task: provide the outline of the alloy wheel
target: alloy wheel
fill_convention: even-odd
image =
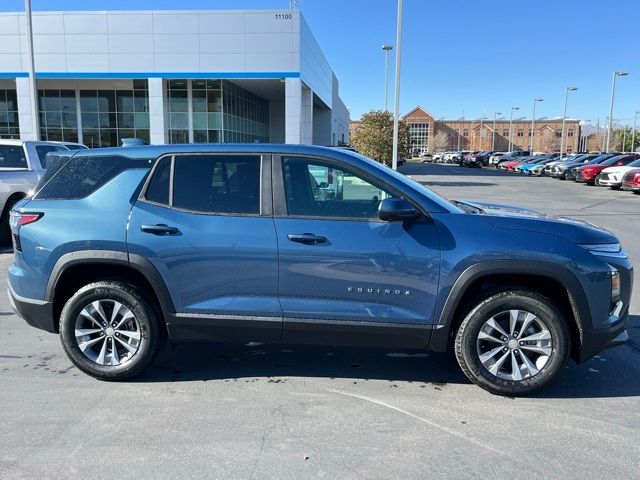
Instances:
[[[107,366],[117,366],[127,362],[138,352],[141,340],[140,326],[135,316],[129,308],[116,300],[105,299],[91,302],[82,309],[76,320],[75,327],[75,338],[79,348],[87,358],[100,365]]]
[[[490,373],[498,378],[515,381],[531,378],[539,373],[547,363],[553,351],[553,341],[549,330],[545,322],[533,313],[522,310],[507,310],[494,315],[485,322],[479,331],[476,343],[479,360]]]

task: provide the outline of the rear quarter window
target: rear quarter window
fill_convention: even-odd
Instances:
[[[76,199],[88,196],[125,170],[141,168],[148,169],[151,163],[151,159],[132,159],[120,156],[93,156],[89,157],[79,156],[71,159],[58,170],[42,187],[35,195],[35,199]]]

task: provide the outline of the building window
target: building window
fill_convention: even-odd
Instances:
[[[222,141],[222,86],[220,80],[192,80],[192,105],[193,119],[194,143],[216,143]]]
[[[83,143],[90,147],[120,146],[122,138],[138,138],[149,141],[149,121],[148,92],[146,80],[133,80],[133,90],[81,90],[80,95]]]
[[[428,147],[429,129],[429,123],[412,123],[408,125],[409,127],[411,146],[411,152],[413,155],[417,155],[424,151],[426,151]]]
[[[505,137],[509,137],[509,133],[510,133],[508,129],[504,129],[503,132],[503,136]]]
[[[168,82],[169,138],[171,143],[189,143],[189,129],[193,128],[193,139],[194,143],[239,142],[253,143],[269,141],[269,118],[268,101],[226,80],[195,80],[191,81],[176,79]],[[189,120],[189,89],[191,94],[191,128]]]
[[[167,90],[168,106],[168,130],[170,143],[189,143],[188,84],[186,79],[168,80]]]
[[[557,138],[560,138],[562,136],[562,132],[559,128],[558,130],[555,130],[555,134]]]
[[[568,137],[573,137],[574,135],[574,130],[572,129],[568,129],[567,134]]]
[[[522,129],[518,129],[517,134],[518,137],[524,137],[524,130]]]
[[[19,126],[17,104],[16,90],[0,90],[0,138],[9,139],[19,139]]]
[[[269,142],[269,108],[268,101],[226,80],[222,80],[223,114],[223,142]]]
[[[463,135],[464,137],[468,137],[469,135],[469,131],[468,129],[464,129],[463,131]]]
[[[534,131],[531,129],[529,129],[528,131],[528,135],[530,138],[533,134],[532,132]]]
[[[53,141],[63,141],[78,142],[77,114],[75,90],[48,90],[38,90],[38,96],[40,124],[40,135],[42,140]]]

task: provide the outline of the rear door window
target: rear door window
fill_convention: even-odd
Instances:
[[[259,155],[180,155],[175,157],[174,161],[172,206],[189,211],[206,213],[241,214],[260,214],[260,182],[261,160]]]
[[[29,169],[23,147],[20,145],[0,145],[0,169],[4,170],[25,169]]]
[[[145,193],[145,199],[151,202],[169,206],[169,199],[170,178],[172,157],[164,157],[157,165],[153,172]]]

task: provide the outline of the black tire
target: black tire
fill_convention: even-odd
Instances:
[[[63,347],[68,357],[76,367],[89,375],[101,380],[116,381],[132,378],[146,368],[156,358],[162,343],[162,330],[154,310],[150,303],[138,290],[127,284],[115,281],[100,281],[84,286],[69,299],[62,310],[60,321],[60,336]],[[87,357],[79,347],[75,335],[76,322],[82,310],[96,300],[116,300],[129,309],[139,324],[140,340],[137,351],[125,362],[115,365],[101,365]]]
[[[525,290],[514,290],[496,293],[476,302],[464,319],[457,332],[455,339],[455,354],[458,362],[464,373],[473,383],[494,394],[512,396],[523,396],[542,390],[554,382],[562,373],[570,353],[570,335],[563,315],[548,298],[536,292]],[[477,343],[479,333],[486,321],[499,314],[512,309],[521,310],[532,313],[545,323],[551,336],[553,348],[546,363],[536,374],[517,381],[501,378],[491,373],[480,360]]]
[[[613,190],[619,190],[621,189],[621,185],[613,185],[609,187]]]

